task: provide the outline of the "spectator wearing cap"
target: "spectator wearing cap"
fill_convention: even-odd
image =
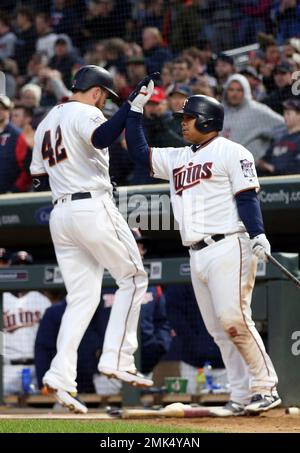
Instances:
[[[252,95],[253,99],[257,101],[261,101],[266,95],[266,91],[264,86],[262,82],[262,78],[257,72],[255,68],[251,66],[248,66],[240,70],[240,74],[244,75],[247,79],[250,85]]]
[[[19,74],[22,75],[26,74],[26,66],[30,58],[35,51],[36,41],[37,37],[36,32],[34,27],[34,23],[33,14],[31,10],[25,7],[22,7],[17,10],[16,22],[17,26],[17,40],[15,46],[15,53],[14,57],[17,62],[19,70]]]
[[[249,83],[245,76],[236,73],[229,78],[224,88],[224,107],[225,113],[224,124],[222,132],[223,136],[244,146],[253,154],[255,161],[263,156],[270,145],[270,138],[267,133],[274,128],[281,126],[284,122],[282,116],[278,114],[265,105],[253,100]]]
[[[54,56],[50,60],[49,64],[50,68],[58,70],[62,75],[64,83],[69,90],[71,85],[72,74],[76,68],[78,70],[82,62],[82,61],[77,54],[73,49],[71,40],[68,35],[63,34],[58,36],[55,42],[54,51]]]
[[[29,368],[32,376],[32,383],[36,384],[34,361],[34,344],[39,323],[46,309],[50,304],[49,299],[37,291],[23,291],[21,292],[9,293],[5,292],[3,295],[3,315],[4,337],[4,394],[17,394],[22,393],[22,385],[21,376],[23,368]],[[8,263],[13,266],[25,266],[33,264],[33,258],[31,254],[26,251],[19,251],[12,254]]]
[[[275,89],[266,97],[261,101],[277,113],[283,114],[283,102],[293,96],[291,88],[293,67],[289,62],[282,62],[276,66],[273,72],[275,84]]]
[[[193,93],[191,89],[188,85],[182,84],[174,84],[168,96],[168,100],[169,108],[172,113],[176,112],[182,109],[182,107],[187,98],[191,96]],[[172,117],[169,122],[168,125],[171,130],[175,132],[178,136],[182,136],[181,120],[177,117]]]
[[[25,192],[29,190],[31,186],[31,178],[26,168],[25,163],[29,150],[23,134],[21,130],[16,128],[13,124],[9,122],[10,112],[12,107],[12,103],[8,97],[1,95],[0,98],[0,193],[15,192]]]
[[[9,254],[8,250],[4,248],[0,248],[0,268],[5,268],[9,266]]]
[[[0,14],[0,59],[12,58],[14,55],[16,39],[17,39],[16,35],[11,31],[10,22],[9,18],[3,12],[1,13]]]
[[[172,55],[168,48],[163,47],[163,41],[162,36],[160,32],[157,28],[153,27],[145,27],[142,33],[142,37],[143,49],[146,60],[147,73],[150,73],[158,71],[160,72],[162,67],[164,63],[172,59]]]
[[[147,74],[146,64],[144,56],[140,54],[141,55],[133,55],[128,57],[126,61],[126,67],[127,81],[121,74],[117,73],[115,80],[118,87],[118,93],[121,99],[126,100],[128,96],[133,89],[139,81],[143,79]]]
[[[266,153],[257,163],[258,174],[261,176],[276,175],[300,174],[300,100],[295,98],[287,99],[283,104],[284,114],[284,118],[287,130],[283,135],[272,144]]]
[[[235,68],[234,61],[232,57],[224,53],[220,53],[217,57],[217,59],[215,65],[215,74],[217,81],[220,86],[224,86],[226,83],[229,77],[235,73]]]

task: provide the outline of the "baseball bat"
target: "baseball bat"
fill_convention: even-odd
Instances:
[[[157,410],[145,409],[124,409],[122,412],[122,418],[125,419],[160,418],[160,417],[183,418],[209,417],[218,415],[218,407],[192,407],[188,405],[184,405],[179,403],[175,403],[170,405],[169,405],[162,409]]]
[[[300,281],[291,273],[276,259],[270,254],[269,255],[266,251],[265,253],[269,261],[278,268],[282,271],[282,273],[286,275],[289,279],[295,283],[298,288],[300,288]]]

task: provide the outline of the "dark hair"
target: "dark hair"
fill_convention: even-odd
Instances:
[[[15,110],[16,109],[22,109],[24,112],[25,116],[30,117],[32,118],[33,116],[33,109],[22,104],[16,104],[13,109]]]
[[[8,27],[10,27],[10,19],[5,13],[1,11],[0,14],[0,22],[1,22]]]
[[[181,57],[177,58],[173,61],[174,66],[176,64],[186,64],[188,69],[191,69],[192,67],[192,63],[189,59],[185,58],[179,58]]]
[[[32,24],[34,20],[34,14],[33,12],[30,8],[26,7],[19,7],[16,12],[17,15],[22,15],[26,17]]]

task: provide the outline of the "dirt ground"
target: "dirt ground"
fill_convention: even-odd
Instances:
[[[295,415],[285,414],[284,409],[275,409],[262,415],[249,417],[244,416],[240,417],[228,417],[206,418],[206,417],[194,419],[165,419],[160,421],[151,419],[151,423],[167,424],[184,427],[199,429],[205,429],[217,432],[240,433],[300,433],[300,415]]]
[[[164,418],[149,418],[147,423],[163,425],[170,425],[183,428],[186,427],[192,429],[204,429],[216,432],[241,433],[300,433],[300,414],[296,415],[286,414],[284,409],[276,409],[267,413],[251,417],[228,417],[224,418],[218,417],[213,417],[209,418],[205,417],[194,419]],[[63,419],[102,420],[112,420],[109,416],[103,413],[95,412],[90,412],[86,415],[76,415],[67,413],[61,414],[50,413],[45,411],[40,411],[34,410],[21,412],[20,409],[17,411],[0,411],[0,424],[2,419]],[[145,420],[141,420],[141,423],[145,423]],[[135,419],[134,422],[140,421]]]

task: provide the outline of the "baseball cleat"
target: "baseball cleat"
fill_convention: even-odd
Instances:
[[[246,412],[251,414],[252,413],[257,413],[267,411],[276,407],[280,405],[282,401],[278,395],[270,395],[257,394],[253,395],[250,402],[245,408]]]
[[[123,371],[119,370],[100,367],[99,370],[100,372],[109,378],[115,378],[127,383],[135,387],[150,387],[154,384],[152,380],[147,378],[140,373],[136,372],[134,373],[127,371]]]
[[[217,415],[221,417],[234,416],[242,416],[246,414],[245,409],[245,405],[234,401],[230,400],[222,408],[218,409]]]
[[[46,385],[46,386],[43,387],[42,392],[45,395],[49,394],[53,394],[58,402],[64,407],[68,408],[71,412],[77,413],[80,414],[86,414],[88,411],[87,407],[77,398],[77,394],[65,391],[66,390],[58,389],[54,389]]]

